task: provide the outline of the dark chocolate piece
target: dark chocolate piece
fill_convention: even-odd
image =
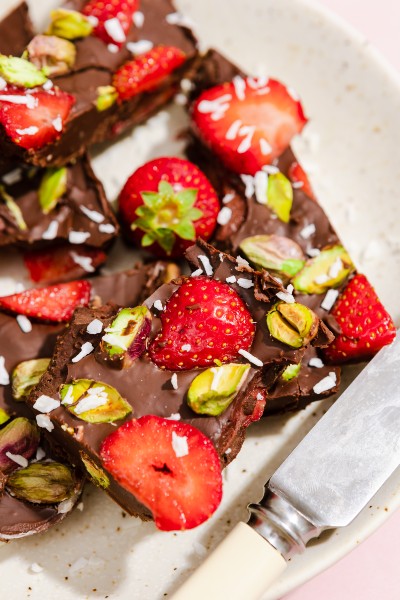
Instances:
[[[6,55],[21,56],[27,45],[34,35],[33,28],[29,15],[29,10],[26,2],[22,2],[3,18],[0,24],[0,52]]]
[[[85,308],[77,309],[69,327],[59,339],[49,369],[28,400],[31,406],[42,393],[58,399],[61,385],[81,378],[94,380],[113,386],[132,407],[132,414],[119,423],[148,414],[167,418],[178,413],[182,420],[195,426],[212,440],[220,456],[222,465],[228,464],[238,453],[242,445],[247,427],[250,423],[258,402],[263,401],[265,393],[273,384],[284,367],[291,363],[297,363],[303,355],[304,349],[294,349],[270,337],[265,318],[267,312],[276,301],[275,295],[283,288],[266,273],[258,273],[245,266],[238,264],[234,258],[219,252],[200,241],[186,253],[190,264],[195,270],[202,265],[199,255],[207,257],[213,269],[213,279],[224,281],[233,274],[253,281],[255,288],[247,289],[235,284],[231,285],[246,303],[256,323],[256,333],[251,351],[263,364],[262,368],[251,365],[245,388],[239,392],[227,409],[217,417],[196,414],[189,408],[185,397],[190,384],[203,369],[179,371],[177,375],[178,389],[174,388],[171,379],[173,371],[158,368],[150,359],[147,352],[137,359],[127,369],[115,369],[101,358],[100,345],[103,334],[91,335],[87,332],[87,325],[95,318],[102,320],[105,329],[112,322],[118,311],[114,305],[107,305],[96,310]],[[107,492],[129,513],[145,518],[151,517],[148,509],[139,504],[136,499],[115,481],[102,465],[99,453],[101,442],[115,430],[116,423],[104,423],[92,424],[83,421],[61,406],[49,414],[55,428],[50,436],[66,449],[71,460],[76,464],[81,463],[83,459],[92,463],[108,478]],[[160,332],[161,322],[154,304],[158,300],[164,305],[182,282],[183,278],[162,286],[146,300],[145,305],[153,312],[151,340]],[[318,345],[327,345],[332,337],[324,325],[320,324],[319,334],[314,341]],[[94,345],[94,351],[77,362],[71,362],[86,341]],[[237,361],[248,362],[239,355]]]

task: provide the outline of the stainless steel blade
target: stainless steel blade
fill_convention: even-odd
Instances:
[[[380,351],[278,469],[269,481],[269,489],[285,499],[305,517],[315,525],[322,528],[344,526],[350,523],[400,464],[400,334],[393,344]]]

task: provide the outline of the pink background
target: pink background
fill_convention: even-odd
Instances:
[[[397,510],[382,527],[355,550],[335,565],[285,597],[284,600],[400,600],[400,567],[399,563],[400,551],[400,510]],[[368,40],[375,45],[388,60],[400,71],[400,0],[317,0],[322,4],[345,19],[365,35]]]

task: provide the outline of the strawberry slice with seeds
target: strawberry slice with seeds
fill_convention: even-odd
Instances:
[[[276,80],[263,78],[258,79],[235,77],[233,81],[216,86],[203,92],[193,106],[192,119],[200,136],[230,169],[240,174],[249,174],[253,175],[265,165],[270,163],[287,149],[294,135],[300,133],[307,121],[300,102],[291,90]]]
[[[210,238],[215,228],[220,207],[217,194],[203,173],[189,161],[177,158],[160,158],[144,164],[128,179],[119,197],[119,210],[129,236],[137,245],[147,248],[158,255],[179,257],[199,236],[206,240]]]
[[[203,276],[187,280],[173,293],[160,317],[162,325],[162,330],[153,341],[149,348],[150,357],[157,366],[175,371],[214,366],[215,361],[228,362],[238,358],[238,350],[250,350],[254,338],[255,328],[251,315],[242,299],[229,285]]]
[[[214,512],[219,505],[222,497],[222,481],[219,457],[210,439],[194,427],[182,422],[176,422],[151,415],[129,421],[120,427],[103,441],[100,451],[103,464],[119,483],[152,511],[156,526],[164,531],[191,529],[206,521]]]
[[[18,314],[23,315],[45,321],[60,322],[65,322],[70,320],[76,307],[81,306],[87,306],[90,300],[91,286],[89,282],[80,280],[71,282],[37,289],[32,289],[16,294],[4,297],[0,297],[0,308]]]
[[[127,100],[145,91],[150,91],[155,88],[171,73],[185,62],[185,54],[178,48],[171,46],[155,46],[149,51],[126,63],[119,68],[116,72],[113,79],[113,85],[116,89],[120,100]]]
[[[308,196],[313,200],[317,201],[316,197],[313,190],[310,182],[306,173],[300,164],[296,161],[291,164],[288,172],[289,178],[294,184],[298,184],[297,188],[298,187]]]
[[[85,246],[76,246],[72,247],[67,244],[48,249],[42,249],[26,252],[23,257],[26,268],[28,269],[31,280],[37,283],[43,283],[47,284],[67,281],[81,277],[88,273],[94,272],[98,267],[106,261],[107,255],[102,250]]]
[[[75,101],[72,96],[55,87],[49,90],[38,89],[28,90],[9,86],[5,89],[0,91],[0,123],[4,128],[7,135],[15,144],[28,150],[35,150],[55,141],[60,136],[71,109]]]
[[[93,18],[94,28],[93,33],[107,44],[111,43],[121,47],[126,40],[126,36],[132,25],[132,18],[134,13],[138,10],[139,4],[139,0],[107,0],[107,3],[103,0],[89,0],[82,9],[82,12],[85,16]]]
[[[337,301],[331,313],[336,319],[341,329],[341,333],[324,351],[325,358],[331,363],[339,363],[361,361],[370,359],[383,347],[391,343],[396,336],[396,330],[392,319],[381,303],[374,289],[364,275],[358,274],[349,282]]]

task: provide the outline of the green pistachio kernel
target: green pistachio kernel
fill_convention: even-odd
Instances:
[[[290,216],[293,200],[293,190],[291,182],[280,172],[272,174],[268,175],[267,198],[267,205],[277,216],[280,220],[286,223],[290,221]]]
[[[40,69],[45,75],[50,76],[62,75],[70,72],[75,63],[76,57],[76,48],[74,44],[69,41],[56,36],[46,35],[36,35],[27,46],[26,55],[30,62]]]
[[[33,64],[23,58],[19,58],[0,54],[0,76],[9,83],[19,87],[32,88],[43,85],[47,80],[46,75]]]
[[[205,414],[213,416],[217,416],[226,410],[240,390],[250,370],[250,365],[246,364],[236,364],[232,363],[210,368],[204,371],[193,380],[189,388],[187,399],[188,404],[193,411],[199,414]]]
[[[14,199],[6,192],[4,186],[0,185],[0,198],[3,200],[14,219],[19,229],[23,231],[27,230],[27,226],[24,219],[21,211],[18,205]]]
[[[55,462],[36,462],[31,464],[27,468],[20,469],[9,476],[6,487],[10,494],[22,500],[38,504],[56,504],[68,499],[74,494],[75,482],[72,470],[65,465]]]
[[[286,382],[288,382],[297,377],[300,371],[301,367],[301,363],[297,363],[299,364],[292,364],[285,368],[281,375],[282,380]]]
[[[273,234],[271,235],[259,235],[246,238],[240,243],[240,248],[249,260],[252,263],[258,268],[266,269],[275,273],[282,277],[289,278],[293,277],[305,264],[305,256],[300,246],[295,242],[289,238]]]
[[[38,192],[39,203],[44,214],[49,214],[56,206],[62,196],[66,193],[67,187],[67,176],[68,172],[66,167],[62,167],[60,168],[50,168],[46,169],[41,181]]]
[[[112,106],[116,101],[118,97],[118,94],[116,90],[113,86],[109,85],[110,86],[101,86],[97,88],[97,92],[96,107],[99,112],[106,110]]]
[[[87,454],[80,450],[80,455],[82,461],[94,484],[102,488],[106,489],[109,487],[110,483],[109,477],[107,475],[104,470],[99,467]]]
[[[349,255],[341,244],[323,249],[319,255],[307,261],[304,267],[295,277],[292,282],[295,289],[301,292],[309,294],[324,294],[328,289],[339,287],[355,268]]]
[[[0,426],[9,421],[10,419],[10,415],[2,408],[0,408]]]
[[[33,359],[19,363],[12,372],[12,392],[14,400],[19,401],[25,399],[29,394],[33,387],[37,385],[42,376],[47,369],[51,359],[45,358],[40,359]]]
[[[315,313],[307,307],[298,303],[291,303],[279,302],[268,313],[266,318],[269,331],[272,337],[294,348],[300,348],[308,344],[317,334],[319,326],[319,320]]]
[[[132,412],[132,408],[128,402],[122,398],[116,389],[111,386],[104,383],[86,379],[79,379],[70,384],[65,384],[61,386],[60,393],[63,405],[75,416],[89,423],[111,423],[122,419]]]
[[[102,338],[101,348],[117,366],[127,367],[131,365],[133,361],[141,355],[146,348],[151,327],[151,314],[145,306],[139,306],[132,308],[125,308],[120,311],[109,327],[105,328],[105,334]]]
[[[77,11],[59,8],[51,12],[51,22],[46,33],[52,35],[69,40],[73,40],[79,38],[83,38],[89,36],[93,30],[93,26],[89,19],[81,13]]]
[[[9,422],[0,431],[0,472],[7,473],[16,469],[18,465],[5,454],[9,452],[16,455],[20,455],[27,459],[34,455],[38,447],[40,436],[39,431],[35,423],[23,417],[18,417]]]

